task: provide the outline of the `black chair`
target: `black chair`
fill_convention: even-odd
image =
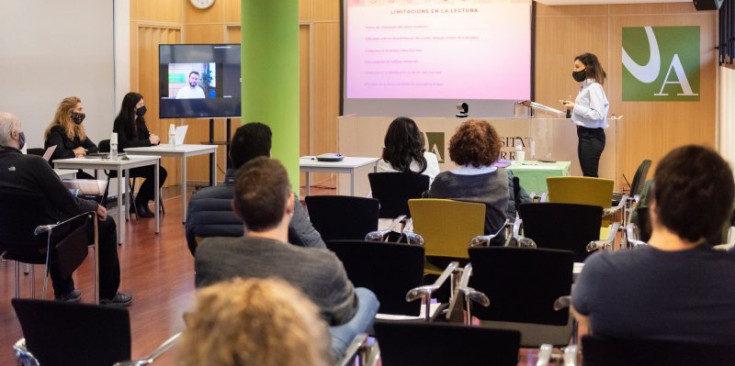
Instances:
[[[595,336],[586,336],[581,339],[583,361],[585,366],[648,366],[735,365],[735,345],[715,344],[657,340],[627,339],[611,339]]]
[[[429,190],[429,176],[411,172],[399,173],[385,172],[383,173],[369,173],[368,178],[371,186],[372,196],[380,201],[380,218],[394,218],[404,215],[410,217],[408,205],[408,199],[421,198],[423,192]]]
[[[377,230],[378,222],[379,203],[377,199],[348,196],[306,196],[305,203],[312,223],[325,242],[329,240],[363,240],[369,232]]]
[[[520,205],[520,216],[523,221],[523,236],[534,240],[539,248],[570,250],[575,253],[575,261],[582,262],[590,254],[586,248],[589,243],[600,239],[600,231],[603,207],[577,204],[559,203],[527,203]]]
[[[425,366],[473,365],[516,366],[518,362],[520,335],[518,331],[490,329],[485,327],[435,323],[382,321],[377,319],[373,326],[380,351],[382,364],[388,366],[420,365]]]
[[[48,276],[50,263],[55,262],[59,269],[63,278],[68,278],[87,256],[88,252],[88,246],[93,245],[96,251],[97,238],[94,234],[96,230],[96,217],[93,212],[83,213],[60,223],[46,223],[44,215],[46,204],[44,196],[26,193],[2,191],[0,197],[0,245],[5,251],[3,258],[15,261],[15,297],[20,296],[20,263],[31,264],[46,264],[45,276]],[[95,286],[95,301],[97,301],[98,287],[98,264],[95,260],[94,282]],[[35,298],[35,285],[33,279],[33,266],[31,266],[31,296]],[[46,287],[46,280],[44,280],[44,296]]]
[[[420,312],[421,301],[406,302],[405,298],[408,291],[422,285],[424,260],[424,248],[420,246],[404,244],[362,241],[356,240],[343,240],[326,242],[328,249],[333,251],[342,262],[348,277],[356,287],[364,287],[373,291],[380,302],[380,313],[418,316]]]
[[[638,167],[635,174],[632,182],[630,188],[629,196],[631,199],[638,195],[640,195],[642,191],[652,162],[648,159],[644,159]]]
[[[21,325],[25,341],[17,342],[15,348],[20,357],[34,357],[42,366],[65,365],[89,366],[112,365],[117,362],[129,360],[131,356],[131,338],[129,313],[125,308],[107,307],[96,305],[21,299],[11,299],[11,301]],[[162,345],[153,355],[153,359],[171,346],[179,335],[175,335]],[[151,359],[135,365],[147,365]]]
[[[572,321],[568,309],[554,310],[554,303],[559,297],[569,295],[571,291],[574,257],[574,253],[566,250],[517,248],[510,247],[485,247],[481,248],[470,248],[468,251],[474,274],[470,280],[470,287],[485,294],[491,300],[488,308],[477,306],[472,307],[472,314],[489,326],[522,331],[521,345],[535,347],[547,343],[559,346],[567,344],[572,332]]]
[[[30,155],[43,156],[45,152],[46,149],[42,148],[27,148],[27,154]]]

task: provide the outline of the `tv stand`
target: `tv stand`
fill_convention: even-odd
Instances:
[[[214,119],[210,117],[209,122],[209,141],[206,142],[206,144],[215,145],[225,145],[226,167],[225,172],[229,169],[231,165],[230,161],[229,152],[231,141],[231,119],[226,117],[226,139],[223,141],[219,140],[219,141],[214,140]],[[214,156],[210,155],[209,161],[210,167],[210,171],[212,171],[212,167],[217,163],[214,160]],[[211,176],[209,183],[211,187],[214,183]]]

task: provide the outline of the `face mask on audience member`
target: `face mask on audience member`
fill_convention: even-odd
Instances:
[[[78,125],[80,125],[84,120],[86,116],[84,113],[72,112],[71,114],[71,118],[74,123]]]
[[[147,110],[148,109],[144,106],[140,108],[136,111],[137,116],[141,117],[144,116]]]
[[[577,71],[573,71],[572,75],[575,81],[579,82],[583,82],[586,78],[586,72],[584,68],[583,70]]]
[[[18,141],[19,145],[19,149],[23,149],[25,145],[26,140],[24,132],[19,132],[19,137]]]

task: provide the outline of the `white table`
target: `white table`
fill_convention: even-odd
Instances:
[[[186,161],[188,157],[208,154],[212,154],[216,162],[216,155],[217,145],[197,145],[189,144],[177,145],[173,148],[168,144],[161,144],[157,146],[129,148],[124,150],[127,154],[134,155],[149,155],[165,157],[175,157],[180,158],[181,167],[179,172],[182,186],[183,198],[182,202],[183,206],[182,213],[182,223],[185,223],[187,214],[187,166]],[[216,163],[210,166],[210,179],[216,186]]]
[[[77,170],[65,169],[53,169],[56,174],[58,175],[60,179],[75,179],[78,171]]]
[[[327,162],[319,161],[313,156],[305,156],[299,158],[300,171],[305,172],[306,177],[305,180],[306,185],[305,190],[305,195],[308,196],[310,192],[310,172],[316,172],[339,173],[346,173],[350,174],[350,195],[354,196],[354,181],[355,171],[360,168],[372,164],[374,165],[373,169],[376,171],[379,158],[367,157],[344,157],[342,161],[336,162]]]
[[[54,166],[58,169],[82,169],[113,170],[117,172],[117,183],[118,189],[117,202],[119,213],[118,218],[119,222],[117,230],[118,239],[118,243],[124,243],[126,230],[121,223],[125,223],[127,204],[123,205],[122,196],[124,191],[129,198],[128,184],[124,184],[124,177],[130,176],[126,173],[129,169],[146,166],[155,166],[154,177],[154,187],[159,187],[160,156],[127,156],[127,161],[120,158],[115,160],[105,159],[98,157],[59,159],[54,160]],[[160,215],[159,217],[160,204],[159,189],[154,189],[155,214],[155,233],[160,233]]]

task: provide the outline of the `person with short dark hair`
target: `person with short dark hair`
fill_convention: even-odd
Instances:
[[[588,328],[591,333],[605,337],[651,339],[735,345],[735,253],[714,250],[705,239],[718,233],[732,212],[735,193],[735,184],[729,164],[714,151],[706,147],[690,145],[674,149],[661,160],[656,169],[649,210],[653,232],[647,246],[609,253],[605,252],[589,256],[572,291],[573,311],[582,328]]]
[[[258,157],[248,162],[238,170],[234,183],[235,196],[232,200],[233,210],[243,221],[248,230],[244,237],[212,237],[204,239],[197,249],[195,257],[196,286],[200,287],[237,277],[252,278],[279,277],[303,291],[320,309],[321,315],[331,326],[333,354],[339,359],[351,341],[358,333],[365,332],[375,316],[379,304],[374,294],[368,290],[361,288],[355,289],[349,280],[342,264],[335,254],[326,249],[305,248],[287,244],[290,218],[294,215],[295,200],[285,168],[279,161],[264,157]]]
[[[440,173],[433,182],[428,193],[429,198],[447,198],[474,201],[485,203],[486,207],[485,234],[492,234],[497,232],[502,226],[506,219],[506,213],[510,199],[509,180],[507,170],[492,165],[498,160],[501,146],[501,142],[496,130],[487,121],[477,120],[468,120],[460,125],[450,140],[449,152],[451,160],[460,166],[453,170]],[[493,244],[497,244],[503,239],[499,237]]]
[[[188,75],[187,84],[179,89],[175,98],[176,99],[201,99],[205,98],[205,93],[201,86],[199,86],[199,81],[201,77],[198,71],[191,71]]]
[[[257,122],[250,122],[238,128],[232,140],[230,148],[230,157],[234,168],[227,171],[224,184],[214,187],[208,187],[195,192],[190,199],[186,223],[186,236],[189,249],[194,256],[197,245],[197,237],[202,238],[212,236],[230,236],[239,237],[245,234],[241,219],[232,211],[230,203],[234,195],[234,181],[236,170],[252,159],[259,157],[269,157],[272,143],[272,132],[267,125]],[[289,227],[288,242],[298,246],[322,248],[326,246],[319,233],[312,225],[307,212],[296,197],[297,202]]]
[[[425,150],[424,145],[424,137],[414,120],[406,117],[398,117],[392,121],[388,128],[384,140],[384,146],[381,160],[377,162],[377,172],[413,172],[429,176],[430,184],[439,172],[438,160],[435,154]]]
[[[578,143],[578,155],[583,176],[598,177],[599,162],[606,143],[604,129],[609,126],[607,118],[609,103],[605,94],[603,86],[606,74],[595,54],[585,53],[575,57],[572,75],[575,80],[581,84],[580,90],[574,102],[566,100],[562,102],[571,115],[571,121],[577,125]]]
[[[0,111],[0,186],[0,191],[11,194],[37,194],[43,196],[46,203],[43,207],[16,207],[15,210],[38,210],[37,214],[50,224],[63,221],[77,215],[92,211],[96,212],[98,218],[99,264],[99,292],[101,304],[128,306],[132,301],[132,296],[118,291],[120,279],[120,270],[117,249],[116,225],[113,219],[107,215],[107,210],[96,202],[91,200],[81,199],[72,195],[62,183],[58,176],[41,156],[23,155],[20,150],[25,145],[25,135],[21,124],[17,117],[9,113]],[[49,274],[52,280],[55,299],[59,301],[79,302],[82,294],[75,289],[73,278],[63,279],[57,263],[51,262],[49,268]],[[44,244],[39,247],[34,245],[4,248],[10,253],[20,256],[31,256],[45,253],[46,245]]]

